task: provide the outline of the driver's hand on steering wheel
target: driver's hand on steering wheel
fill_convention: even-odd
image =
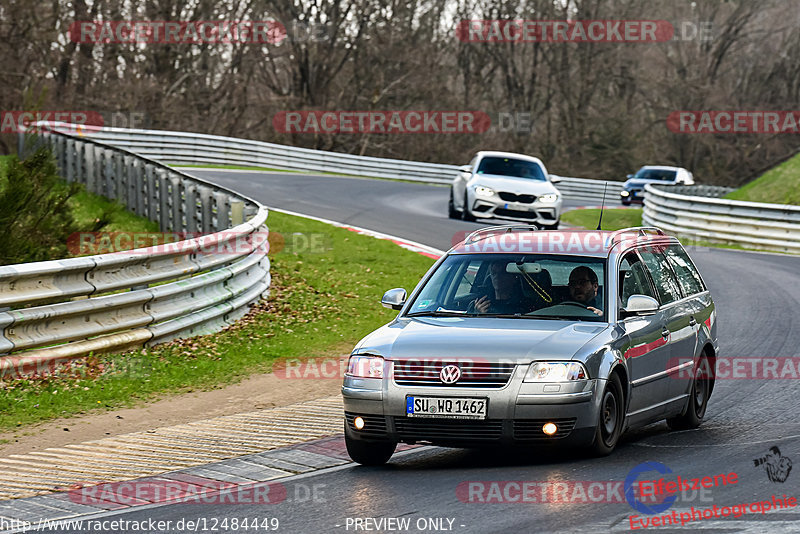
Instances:
[[[587,309],[592,312],[599,316],[601,316],[603,315],[603,311],[594,307],[590,306],[587,306]]]

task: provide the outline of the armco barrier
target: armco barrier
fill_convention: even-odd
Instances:
[[[245,196],[189,176],[143,156],[87,138],[43,128],[37,135],[20,136],[20,155],[44,143],[52,148],[61,173],[67,180],[80,182],[93,192],[119,200],[136,213],[158,221],[163,231],[184,232],[215,232],[177,243],[116,253],[0,267],[0,306],[6,307],[0,317],[0,379],[44,366],[50,362],[100,352],[119,350],[215,331],[239,318],[267,292],[270,283],[266,221],[268,209]]]
[[[84,127],[80,130],[83,135],[110,145],[122,147],[155,160],[174,165],[227,165],[250,166],[316,172],[328,172],[349,175],[388,178],[439,184],[450,184],[458,172],[460,166],[370,157],[301,148],[249,140],[203,134],[155,130]],[[597,203],[601,202],[605,181],[567,177],[559,177],[562,181],[556,186],[568,200]],[[609,181],[607,198],[617,198],[623,182]]]
[[[649,184],[645,188],[643,223],[650,226],[657,226],[671,233],[716,243],[735,244],[755,249],[792,253],[800,253],[800,206],[783,205],[729,200],[713,197],[729,191],[729,189],[691,186],[670,186]]]

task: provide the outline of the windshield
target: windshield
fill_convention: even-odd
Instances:
[[[606,321],[605,314],[606,309],[604,287],[605,261],[601,259],[571,256],[525,254],[471,254],[449,256],[434,272],[409,307],[408,316],[471,316],[555,320]]]
[[[675,180],[676,170],[652,169],[647,169],[643,168],[636,173],[635,178],[640,179],[650,180],[671,181]]]
[[[547,180],[542,170],[541,166],[536,163],[529,161],[510,158],[492,157],[484,157],[481,161],[477,170],[477,174],[486,174],[525,178],[543,181]]]

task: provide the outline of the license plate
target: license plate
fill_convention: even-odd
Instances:
[[[486,419],[488,399],[484,398],[442,397],[407,396],[406,401],[406,412],[408,417],[435,417],[461,419]]]

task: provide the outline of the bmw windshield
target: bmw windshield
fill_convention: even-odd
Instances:
[[[489,156],[482,159],[477,170],[477,174],[497,175],[531,179],[541,181],[547,181],[540,165],[535,162],[510,158],[495,157]]]
[[[526,254],[469,254],[449,256],[429,278],[408,309],[407,316],[455,316],[542,319],[606,322],[605,275],[605,260],[596,258],[558,255]]]
[[[636,179],[666,181],[675,181],[676,171],[672,170],[658,169],[640,169],[634,177]]]

